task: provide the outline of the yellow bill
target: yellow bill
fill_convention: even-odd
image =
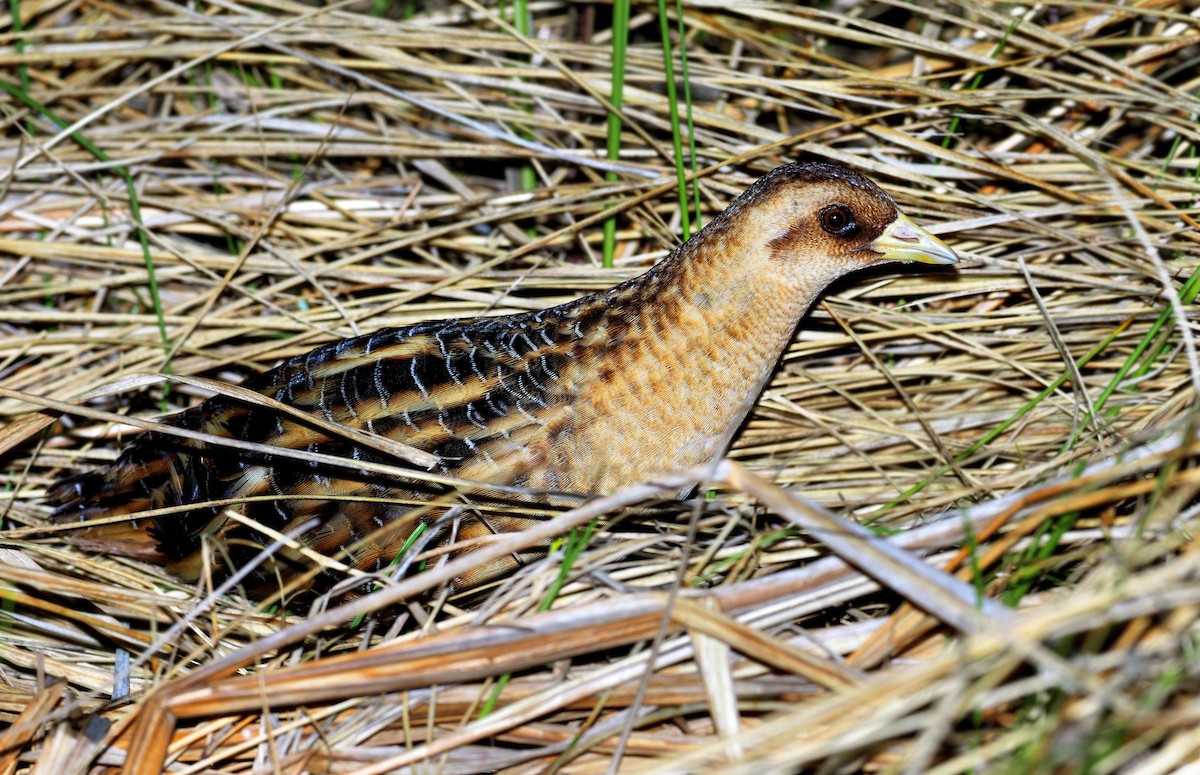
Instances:
[[[880,253],[885,260],[902,261],[913,261],[930,264],[946,265],[958,263],[960,257],[943,241],[915,223],[907,216],[901,213],[870,246],[870,249]]]

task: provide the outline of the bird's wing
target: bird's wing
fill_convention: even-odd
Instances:
[[[387,330],[321,347],[248,381],[244,386],[310,415],[429,451],[439,457],[441,471],[499,484],[524,483],[524,472],[538,465],[564,422],[572,395],[558,374],[573,350],[571,327],[528,314],[504,318],[429,324]],[[263,498],[236,506],[250,520],[282,533],[315,519],[319,526],[305,534],[303,542],[319,553],[334,556],[359,569],[374,570],[388,562],[417,519],[435,519],[453,499],[444,487],[384,477],[367,471],[209,445],[160,432],[138,435],[110,468],[66,479],[50,490],[56,523],[79,522],[228,499]],[[266,541],[262,532],[227,517],[222,506],[201,506],[163,515],[87,527],[74,539],[84,547],[162,562],[181,576],[194,578],[201,572],[200,545],[205,536],[218,538],[234,568],[250,559]],[[218,436],[356,461],[405,466],[374,448],[274,409],[219,395],[168,419],[167,424]],[[304,559],[284,551],[279,560],[305,566]]]

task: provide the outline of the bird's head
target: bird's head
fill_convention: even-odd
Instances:
[[[794,276],[806,286],[823,285],[851,271],[891,262],[917,262],[940,265],[957,263],[959,257],[946,244],[900,212],[892,198],[869,179],[852,170],[835,164],[809,162],[789,164],[776,169],[752,185],[727,212],[728,224],[740,239],[757,244],[759,254],[768,258],[780,274]]]

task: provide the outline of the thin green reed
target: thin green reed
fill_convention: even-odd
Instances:
[[[631,1],[627,0],[614,0],[612,28],[612,52],[610,100],[614,110],[609,112],[607,124],[607,158],[611,161],[619,161],[621,144],[622,119],[618,111],[622,108],[624,88]],[[616,231],[617,221],[615,216],[605,220],[603,227],[603,240],[602,263],[605,268],[613,268],[615,261]],[[607,180],[614,182],[619,179],[617,172],[609,171],[606,175]]]

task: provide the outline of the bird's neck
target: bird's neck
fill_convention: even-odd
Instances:
[[[658,330],[673,327],[696,346],[714,348],[709,355],[719,360],[737,360],[759,373],[769,372],[791,337],[799,321],[827,284],[814,273],[792,273],[785,263],[731,228],[715,229],[715,223],[704,233],[703,248],[694,238],[644,276],[636,308],[650,311],[650,318],[662,320]]]
[[[578,481],[569,482],[579,491],[606,492],[659,473],[680,470],[712,460],[722,454],[766,382],[800,319],[820,289],[809,290],[789,282],[759,256],[739,252],[736,239],[725,245],[720,232],[706,235],[702,251],[691,242],[644,276],[593,299],[588,303],[590,322],[579,329],[587,332],[589,362],[577,363],[584,383],[579,426],[571,442],[587,449],[600,449],[597,472],[575,472]]]

